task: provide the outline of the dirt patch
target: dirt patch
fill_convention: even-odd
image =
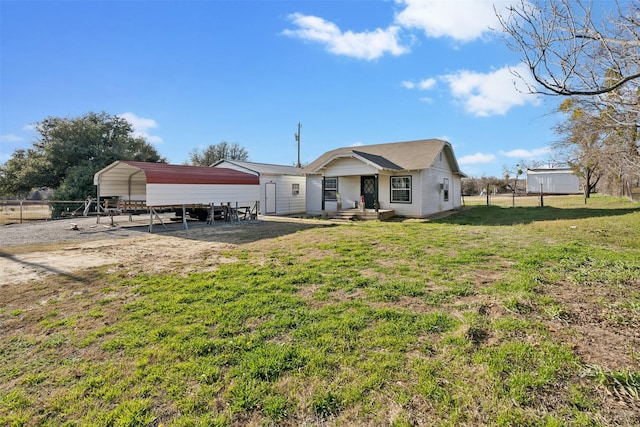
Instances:
[[[97,267],[110,266],[110,271],[129,270],[132,274],[165,272],[182,273],[192,271],[196,264],[198,271],[211,270],[221,263],[231,261],[227,253],[240,245],[295,233],[304,229],[331,225],[324,221],[274,219],[208,226],[194,223],[187,231],[177,224],[169,224],[172,228],[151,233],[139,225],[106,228],[102,225],[95,226],[95,219],[82,222],[57,222],[50,224],[28,224],[10,229],[3,229],[2,244],[0,248],[0,287],[22,284],[56,274],[71,276],[75,272]]]
[[[548,292],[567,310],[550,323],[550,330],[557,332],[571,345],[586,365],[598,365],[607,370],[622,371],[626,370],[635,371],[640,367],[640,317],[636,311],[611,302],[624,301],[624,290],[637,288],[638,284],[631,284],[627,287],[617,289],[611,286],[582,286],[578,289],[570,284],[553,286]]]

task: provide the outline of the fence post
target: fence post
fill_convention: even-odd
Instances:
[[[543,207],[544,207],[543,192],[543,184],[541,181],[540,186],[540,206]]]
[[[23,222],[23,202],[24,201],[20,200],[20,224],[24,223]]]
[[[486,205],[488,206],[490,205],[489,198],[489,185],[487,185],[486,192]]]

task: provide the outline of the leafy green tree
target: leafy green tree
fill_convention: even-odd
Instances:
[[[209,145],[209,146],[201,151],[195,148],[190,154],[189,160],[187,164],[195,166],[210,166],[221,160],[225,160],[248,161],[248,151],[237,143],[230,144],[225,141],[223,141],[218,144]]]
[[[133,126],[124,118],[109,114],[92,112],[80,117],[70,118],[48,117],[34,126],[39,136],[31,148],[26,150],[20,149],[14,152],[12,158],[0,167],[0,194],[6,196],[23,196],[36,187],[48,187],[54,189],[53,198],[57,200],[81,200],[90,196],[95,198],[96,190],[92,180],[96,172],[117,160],[129,160],[153,162],[167,162],[144,138],[133,135]]]

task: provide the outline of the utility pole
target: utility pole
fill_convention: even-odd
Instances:
[[[300,155],[300,138],[301,128],[301,124],[299,121],[298,126],[297,134],[294,135],[295,139],[297,142],[297,168],[301,168]]]

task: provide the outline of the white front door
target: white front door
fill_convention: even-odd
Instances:
[[[276,183],[265,183],[265,214],[276,214]]]

